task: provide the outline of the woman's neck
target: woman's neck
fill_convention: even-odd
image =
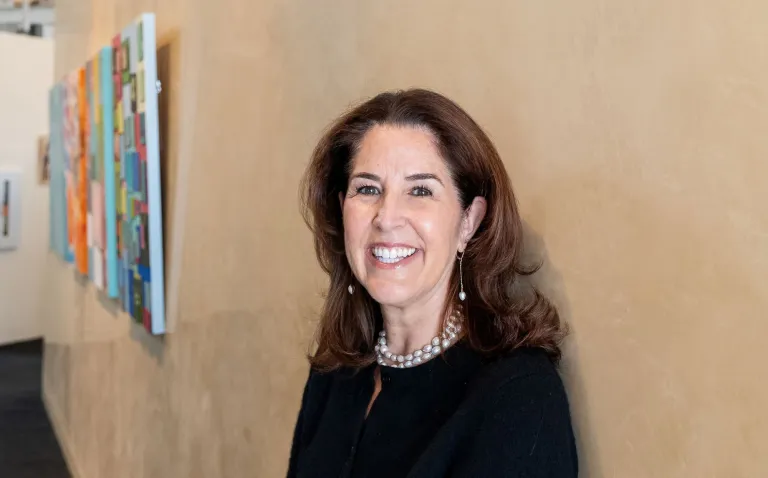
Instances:
[[[386,306],[381,307],[384,323],[384,328],[387,333],[387,345],[392,352],[398,354],[407,354],[426,345],[436,336],[440,334],[444,317],[444,300],[428,300],[423,303],[401,308]]]

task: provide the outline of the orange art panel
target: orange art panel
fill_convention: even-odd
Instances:
[[[79,208],[78,173],[83,150],[82,137],[82,119],[80,101],[80,86],[81,70],[77,70],[65,76],[62,97],[64,117],[62,134],[63,140],[63,160],[66,202],[67,258],[72,261],[75,256],[76,246],[79,236],[79,230],[82,225],[78,212]]]
[[[87,232],[88,188],[87,147],[86,140],[89,132],[88,109],[86,91],[86,73],[84,68],[80,68],[77,72],[77,109],[79,121],[79,150],[73,170],[75,174],[74,215],[74,243],[75,261],[78,272],[84,275],[88,275],[88,247]]]

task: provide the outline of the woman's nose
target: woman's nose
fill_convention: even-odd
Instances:
[[[404,208],[399,196],[395,194],[384,193],[379,202],[379,208],[374,219],[374,225],[381,230],[388,230],[397,228],[405,223]]]

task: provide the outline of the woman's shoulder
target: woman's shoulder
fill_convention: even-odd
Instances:
[[[520,476],[577,476],[578,464],[567,396],[556,367],[544,351],[536,349],[519,349],[486,365],[476,375],[464,405],[463,414],[473,417],[472,444],[456,465],[457,469],[456,476],[495,476],[498,470],[513,469],[518,470]],[[489,459],[489,450],[493,450],[493,459]]]
[[[532,400],[539,401],[544,399],[560,401],[567,407],[567,399],[564,387],[556,366],[544,350],[536,348],[520,348],[487,362],[477,373],[470,385],[468,398],[473,395],[484,402],[490,401],[500,405],[513,400]]]
[[[326,396],[332,388],[337,385],[342,386],[353,386],[357,381],[362,380],[371,373],[370,366],[359,370],[348,367],[341,367],[327,371],[318,369],[310,366],[309,373],[305,387],[304,395],[311,399],[315,399]]]

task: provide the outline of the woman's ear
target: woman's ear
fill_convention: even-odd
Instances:
[[[463,215],[460,240],[460,248],[459,252],[463,252],[465,249],[467,244],[475,234],[485,216],[487,209],[487,202],[485,198],[477,195],[474,199]]]

